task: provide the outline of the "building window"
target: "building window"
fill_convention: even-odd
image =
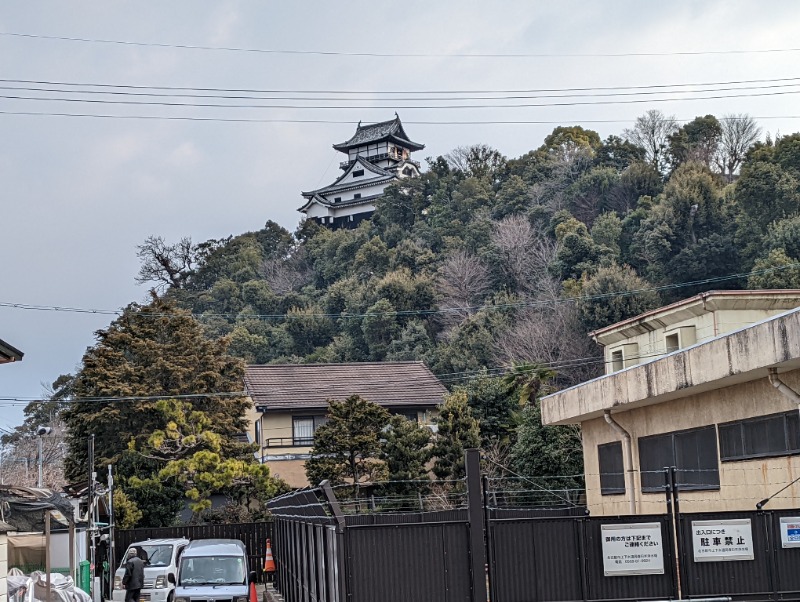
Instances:
[[[680,349],[679,337],[677,333],[674,334],[666,335],[665,339],[666,343],[666,352],[669,353],[676,351]]]
[[[360,194],[362,193],[355,193],[353,198],[356,199],[360,199],[362,195]]]
[[[339,202],[341,201],[341,197],[335,197],[334,200],[334,202]]]
[[[352,177],[355,178],[364,176],[364,170],[362,169],[360,170],[354,170],[352,173]]]
[[[254,422],[254,427],[255,427],[254,431],[255,443],[260,445],[262,443],[261,436],[261,424],[260,420],[258,420]]]
[[[598,446],[598,452],[601,494],[606,495],[624,494],[626,489],[625,484],[624,466],[622,448],[621,442],[617,441]]]
[[[622,350],[616,350],[611,353],[612,371],[615,372],[622,370],[624,367],[624,361],[623,354]]]
[[[665,483],[664,468],[673,466],[677,468],[676,481],[677,487],[682,490],[719,490],[719,473],[716,428],[712,426],[639,438],[638,442],[642,492],[663,492]]]
[[[726,423],[719,425],[720,457],[722,461],[746,460],[746,459],[800,454],[800,414],[795,410],[788,412],[775,414],[744,420]]]
[[[314,442],[314,434],[319,427],[329,421],[326,415],[318,415],[316,416],[299,416],[293,417],[293,445],[298,446],[311,446]]]

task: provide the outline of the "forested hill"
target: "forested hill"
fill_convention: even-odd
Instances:
[[[668,302],[711,289],[800,287],[800,207],[800,133],[764,142],[757,125],[746,115],[721,119],[706,115],[679,128],[657,111],[650,111],[621,137],[600,138],[596,132],[577,126],[556,128],[538,148],[512,160],[484,145],[456,149],[445,157],[430,159],[424,175],[387,190],[373,219],[352,230],[329,231],[307,222],[294,235],[270,221],[262,230],[197,245],[188,240],[172,245],[155,236],[140,247],[141,282],[155,282],[201,319],[210,336],[231,335],[231,352],[253,363],[424,360],[445,383],[455,384],[485,367],[491,372],[518,360],[555,366],[563,386],[600,374],[599,351],[585,333]],[[601,297],[618,291],[639,291],[635,294]]]

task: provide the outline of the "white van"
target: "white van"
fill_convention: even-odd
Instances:
[[[151,539],[144,541],[132,543],[128,549],[135,548],[139,551],[139,556],[146,561],[144,572],[144,583],[140,597],[141,602],[172,602],[174,598],[174,581],[177,574],[179,561],[183,551],[190,543],[188,539],[177,538],[175,539]],[[122,583],[128,551],[126,550],[121,564],[115,572],[113,593],[112,598],[114,602],[124,602],[126,590],[122,588]]]
[[[246,549],[242,541],[227,539],[192,540],[181,559],[177,578],[174,602],[191,602],[201,600],[205,602],[251,602],[249,587],[256,580],[256,573],[248,570],[248,558]]]

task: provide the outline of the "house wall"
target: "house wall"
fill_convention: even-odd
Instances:
[[[4,533],[0,533],[0,602],[7,602],[7,574],[8,570],[7,553],[8,548],[7,541],[7,535]]]
[[[653,321],[654,330],[604,347],[604,356],[607,375],[615,371],[612,356],[614,352],[629,344],[634,343],[638,345],[638,354],[628,354],[629,347],[625,349],[624,368],[651,360],[655,357],[666,354],[666,335],[675,332],[682,327],[695,326],[695,340],[688,343],[682,342],[681,348],[708,340],[716,336],[737,330],[746,326],[785,312],[785,308],[773,309],[720,309],[683,320],[668,326],[659,326],[657,320]]]
[[[643,436],[658,434],[733,421],[798,409],[793,403],[771,386],[766,378],[756,380],[689,396],[655,405],[622,411],[613,411],[613,418],[631,434],[637,499],[637,513],[664,512],[664,493],[641,493],[639,466],[638,439]],[[716,491],[680,491],[681,511],[691,512],[754,509],[757,502],[775,493],[800,475],[800,455],[719,463],[720,490]],[[591,515],[629,514],[628,495],[601,495],[597,445],[619,440],[612,428],[602,417],[581,422],[586,477],[587,501]],[[769,502],[768,509],[793,508],[800,507],[800,481]],[[781,380],[794,389],[800,391],[800,369],[780,374]]]

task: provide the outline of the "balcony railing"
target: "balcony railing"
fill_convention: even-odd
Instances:
[[[265,439],[264,446],[266,448],[293,447],[311,447],[314,443],[314,437],[289,437],[287,438],[269,438]]]

